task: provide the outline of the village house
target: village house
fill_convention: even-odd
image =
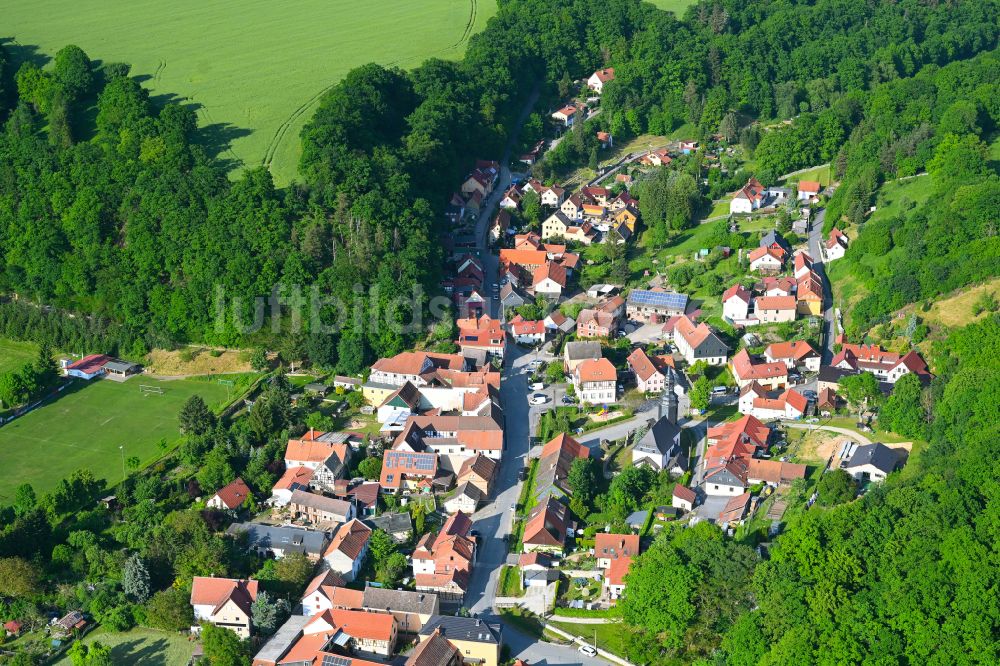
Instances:
[[[567,373],[572,375],[580,364],[586,360],[594,360],[602,358],[602,352],[600,343],[593,341],[570,341],[565,344],[564,349],[564,363]]]
[[[404,666],[462,666],[463,662],[461,651],[438,631],[425,640],[419,642],[405,662]]]
[[[765,194],[764,188],[756,178],[750,178],[746,184],[734,194],[730,204],[730,214],[749,214],[760,208],[764,200]]]
[[[739,420],[725,423],[709,428],[707,434],[708,447],[701,463],[704,469],[703,486],[706,494],[737,496],[744,492],[747,487],[747,464],[758,451],[766,451],[771,430],[752,415],[745,415]]]
[[[618,209],[612,214],[612,218],[618,226],[624,225],[630,234],[634,232],[639,216],[639,212],[631,204]],[[624,240],[628,240],[628,236],[624,235],[622,231],[616,227],[616,231],[622,236]]]
[[[888,475],[902,466],[902,458],[900,453],[880,443],[858,446],[848,461],[842,464],[842,468],[855,479],[863,483],[884,481]]]
[[[723,526],[733,526],[741,524],[748,510],[751,497],[750,492],[745,492],[737,496],[731,498],[720,513],[717,520],[718,523]]]
[[[403,352],[393,357],[380,359],[372,365],[368,382],[399,387],[409,381],[416,386],[427,385],[437,370],[446,369],[464,371],[469,369],[467,359],[460,354],[446,354],[420,351],[422,352]],[[384,401],[385,395],[379,400],[370,400],[374,405]]]
[[[432,451],[417,452],[405,450],[388,449],[383,452],[383,463],[380,475],[380,485],[384,491],[393,492],[402,490],[411,491],[430,490],[434,481],[438,476],[438,455]]]
[[[559,571],[553,567],[555,562],[550,553],[542,552],[521,553],[518,559],[518,567],[520,571],[521,586],[526,589],[537,587],[544,588],[559,578]]]
[[[590,454],[589,449],[567,434],[561,433],[544,445],[539,456],[535,480],[535,497],[540,501],[550,497],[563,497],[569,495],[571,490],[568,485],[568,478],[571,467],[577,459],[588,458]]]
[[[453,514],[461,512],[466,513],[473,513],[478,510],[479,506],[486,498],[480,489],[469,482],[463,482],[458,484],[454,491],[443,501],[442,505],[446,514]]]
[[[835,227],[831,231],[824,245],[823,252],[824,261],[830,262],[843,257],[846,253],[849,243],[848,237],[839,229]]]
[[[813,259],[809,254],[800,250],[793,254],[793,276],[797,281],[808,275],[813,271]]]
[[[590,245],[596,237],[597,233],[588,222],[574,224],[577,220],[566,215],[561,210],[554,213],[542,223],[542,239],[561,239],[578,242],[584,245]],[[588,204],[584,204],[584,210]]]
[[[687,155],[691,154],[697,151],[699,145],[698,141],[692,140],[681,140],[679,143],[679,149],[682,154]]]
[[[313,477],[313,470],[306,467],[295,466],[287,468],[281,477],[275,483],[272,489],[272,496],[267,502],[277,507],[282,507],[286,505],[290,502],[292,493],[296,490],[308,490]]]
[[[252,580],[233,579],[195,576],[192,581],[190,599],[195,621],[204,621],[232,631],[244,639],[249,638],[252,632],[251,604],[258,598],[258,581]]]
[[[227,530],[227,534],[234,537],[246,535],[247,547],[261,557],[271,557],[281,559],[289,554],[301,554],[314,563],[318,561],[328,540],[327,532],[290,525],[271,525],[258,522],[232,523]]]
[[[607,404],[616,402],[616,394],[617,372],[611,362],[603,358],[595,360],[591,359],[585,360],[578,365],[573,373],[573,384],[579,401],[583,404]]]
[[[798,279],[796,285],[796,301],[798,313],[807,316],[818,316],[822,314],[822,307],[824,298],[822,280],[817,273],[810,271],[801,278]]]
[[[766,392],[758,382],[754,381],[745,386],[741,391],[738,404],[738,409],[741,414],[749,414],[760,420],[773,420],[780,419],[789,420],[802,418],[805,414],[808,406],[808,399],[798,392],[792,389],[787,390],[777,398],[769,398]]]
[[[793,277],[783,276],[765,276],[754,288],[764,296],[787,296],[794,295],[796,288],[796,282]]]
[[[551,118],[562,124],[566,128],[572,127],[576,118],[577,112],[577,108],[571,105],[566,105],[551,114]]]
[[[544,320],[545,325],[547,330],[554,333],[560,332],[568,333],[576,328],[576,322],[573,318],[568,317],[558,310],[554,310],[548,314]]]
[[[507,209],[501,209],[494,217],[490,227],[490,241],[497,244],[501,238],[505,237],[510,226],[511,215]]]
[[[613,137],[611,133],[602,131],[598,131],[596,134],[596,137],[600,145],[601,149],[605,149],[613,147]]]
[[[576,325],[577,338],[581,339],[604,338],[610,338],[617,329],[618,323],[614,316],[610,313],[594,309],[588,308],[580,311],[577,316]]]
[[[469,483],[478,488],[484,497],[491,496],[493,489],[493,485],[499,465],[497,461],[482,454],[478,454],[463,461],[457,475],[456,484]]]
[[[672,494],[672,507],[688,512],[692,511],[697,499],[697,495],[696,491],[680,484],[675,484]]]
[[[308,623],[302,630],[305,635],[322,634],[327,642],[334,642],[353,651],[386,657],[391,657],[395,649],[398,636],[398,630],[395,618],[389,613],[370,612],[335,608],[326,610],[311,617]]]
[[[250,489],[241,478],[238,478],[217,491],[206,503],[206,507],[220,510],[236,510],[240,508],[251,494]]]
[[[355,507],[351,502],[299,490],[295,490],[292,494],[288,509],[294,516],[307,520],[315,525],[330,526],[351,521],[355,516]]]
[[[661,291],[634,289],[629,293],[626,306],[627,317],[631,320],[657,323],[675,315],[683,315],[687,309],[688,301],[688,295]]]
[[[747,481],[750,485],[761,483],[776,487],[789,485],[797,479],[804,479],[807,471],[807,465],[772,459],[753,458],[747,461]]]
[[[784,387],[788,381],[788,367],[782,362],[761,362],[750,356],[746,349],[741,349],[730,361],[730,370],[739,388],[743,388],[752,382],[756,382],[766,390],[776,390]]]
[[[502,359],[505,353],[506,339],[506,333],[500,320],[490,318],[487,314],[480,317],[474,318],[457,319],[455,323],[458,330],[458,338],[456,342],[464,354],[469,350],[480,350],[485,351],[487,355]]]
[[[682,315],[675,323],[673,329],[673,341],[678,351],[688,364],[692,365],[698,361],[703,360],[709,365],[725,365],[728,354],[728,348],[725,344],[711,328],[704,323],[696,324],[688,316]]]
[[[555,300],[559,299],[567,284],[567,269],[560,264],[548,261],[533,272],[531,285],[533,293],[537,296],[541,296]]]
[[[313,471],[309,486],[321,490],[332,491],[336,480],[342,478],[345,474],[352,455],[352,448],[349,442],[352,436],[348,433],[336,432],[328,433],[310,430],[300,438],[288,440],[284,457],[286,468],[304,467]]]
[[[772,275],[779,273],[782,269],[784,264],[785,254],[783,250],[766,247],[758,247],[748,253],[747,258],[749,262],[749,270],[755,272],[763,274]]]
[[[722,295],[723,313],[723,318],[730,323],[736,323],[745,322],[749,317],[749,311],[752,299],[751,292],[742,285],[736,284],[726,290]]]
[[[427,640],[437,633],[445,638],[460,651],[464,664],[471,666],[499,666],[502,646],[502,625],[498,623],[493,624],[480,618],[438,615],[431,618],[419,632],[418,638],[421,643]]]
[[[635,557],[640,553],[640,537],[636,534],[611,534],[600,532],[595,535],[594,555],[597,559],[597,569],[607,569],[614,560]]]
[[[639,160],[643,166],[667,166],[673,161],[667,149],[662,148],[661,149],[651,150]]]
[[[518,315],[510,321],[510,329],[515,341],[520,344],[529,345],[542,344],[545,340],[547,331],[543,320],[525,320]]]
[[[302,602],[303,615],[311,616],[336,607],[354,607],[352,606],[341,606],[344,602],[341,596],[345,595],[349,596],[360,595],[360,591],[344,588],[344,580],[337,574],[330,570],[325,570],[312,578],[303,593]]]
[[[368,551],[368,545],[372,530],[357,519],[355,519],[341,525],[335,533],[332,540],[323,555],[324,560],[329,569],[340,575],[347,582],[354,581],[360,570],[365,557]]]
[[[394,440],[393,451],[434,452],[440,457],[439,467],[444,468],[438,473],[447,472],[451,474],[457,471],[465,460],[478,454],[500,461],[503,445],[502,415],[498,408],[494,409],[492,400],[490,413],[479,415],[461,415],[430,413],[409,418],[404,429]]]
[[[659,393],[664,390],[667,374],[673,367],[673,357],[668,355],[648,356],[642,348],[636,348],[627,359],[628,366],[635,376],[638,390],[647,393]]]
[[[499,208],[504,209],[504,212],[508,212],[508,220],[509,218],[509,210],[515,210],[519,209],[523,198],[522,194],[516,185],[513,185],[505,192],[503,197],[498,204]]]
[[[569,221],[582,220],[583,216],[583,208],[584,200],[579,193],[575,193],[564,200],[560,206],[560,211]],[[543,234],[544,232],[544,222],[543,224]]]
[[[594,91],[599,95],[603,92],[603,88],[605,84],[615,79],[615,72],[614,68],[606,68],[604,69],[597,70],[588,78],[587,83],[589,89]]]
[[[808,201],[817,197],[822,189],[820,183],[816,181],[803,180],[798,182],[797,187],[798,193],[797,197],[799,201]]]
[[[790,369],[798,369],[810,372],[819,372],[821,360],[820,354],[809,344],[809,341],[795,341],[772,343],[765,350],[764,355],[768,362],[782,362]]]
[[[568,508],[553,496],[549,496],[543,501],[538,502],[531,510],[525,522],[522,544],[524,552],[534,552],[539,551],[559,554],[563,552],[569,528],[570,528]]]
[[[754,318],[761,324],[790,322],[795,321],[797,312],[797,299],[793,296],[764,296],[754,299]]]
[[[553,185],[545,188],[539,193],[541,205],[553,208],[558,208],[562,202],[565,196],[565,189],[561,187]]]
[[[903,355],[883,350],[879,345],[860,345],[845,343],[838,354],[831,361],[830,367],[859,372],[870,372],[882,381],[893,384],[904,375],[912,372],[925,382],[930,380],[930,373],[925,362],[919,354],[912,350]]]

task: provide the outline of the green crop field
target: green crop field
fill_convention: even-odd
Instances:
[[[88,468],[98,477],[118,481],[122,472],[122,453],[118,447],[123,444],[125,458],[137,456],[144,465],[162,454],[158,444],[162,438],[171,443],[179,436],[178,413],[184,401],[194,394],[201,395],[211,408],[220,406],[227,400],[228,388],[213,381],[189,380],[159,381],[138,375],[122,383],[106,380],[76,381],[57,399],[0,428],[0,504],[10,503],[15,486],[29,481],[39,494],[50,490],[76,469]],[[162,387],[163,395],[142,395],[139,384]]]
[[[34,361],[37,352],[37,348],[33,343],[16,341],[0,338],[0,373],[18,369],[28,362]]]
[[[304,0],[290,4],[271,0],[197,0],[108,2],[104,0],[11,0],[4,4],[2,37],[13,39],[13,57],[50,57],[67,44],[77,44],[94,60],[130,62],[133,75],[142,76],[155,97],[194,102],[211,149],[230,144],[222,156],[247,166],[269,165],[279,186],[295,177],[300,148],[299,133],[323,91],[339,81],[351,68],[370,62],[410,68],[429,57],[454,58],[462,56],[468,37],[481,29],[496,10],[495,0],[379,0],[361,3],[348,0]]]

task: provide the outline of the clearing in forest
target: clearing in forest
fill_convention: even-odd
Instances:
[[[183,100],[196,104],[208,149],[221,156],[245,167],[269,165],[279,186],[294,179],[300,151],[299,133],[324,91],[341,80],[350,69],[371,62],[410,68],[430,57],[457,58],[463,55],[467,40],[496,12],[496,0],[403,0],[360,3],[347,0],[303,0],[294,4],[261,0],[174,1],[142,0],[120,3],[96,0],[13,0],[5,3],[3,35],[15,60],[34,59],[41,63],[69,43],[82,47],[93,60],[129,62],[158,101]]]

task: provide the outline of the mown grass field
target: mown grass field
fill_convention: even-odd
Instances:
[[[21,342],[0,338],[0,373],[20,369],[25,363],[34,361],[37,352],[37,348],[35,344],[28,342]]]
[[[269,164],[279,186],[294,179],[300,150],[299,133],[324,90],[339,81],[351,68],[370,62],[410,68],[429,57],[460,58],[469,37],[481,29],[496,10],[495,0],[384,0],[362,3],[345,0],[303,0],[292,4],[262,0],[173,1],[138,0],[120,4],[98,0],[12,0],[4,4],[4,28],[0,38],[14,39],[14,58],[49,58],[69,42],[79,45],[94,60],[131,62],[133,75],[146,77],[145,83],[159,99],[182,98],[195,104],[211,150],[230,144],[221,156],[249,166]]]
[[[98,629],[85,637],[82,642],[89,644],[98,641],[111,648],[113,661],[117,664],[130,664],[136,666],[182,666],[188,663],[193,653],[196,644],[177,634],[163,632],[150,629],[137,628],[123,633],[111,633]],[[56,662],[56,666],[70,666],[71,661],[67,656]]]
[[[681,18],[688,6],[695,4],[695,0],[649,0],[653,5],[661,9],[674,12],[677,17]]]
[[[192,395],[199,394],[210,407],[218,407],[227,401],[228,389],[214,380],[181,380],[160,382],[139,375],[121,383],[108,380],[76,381],[55,400],[0,428],[0,504],[8,504],[16,486],[25,482],[31,483],[39,494],[51,490],[59,481],[81,467],[89,469],[98,477],[118,481],[122,472],[122,454],[118,446],[124,445],[126,458],[136,456],[145,464],[161,456],[160,439],[172,443],[179,437],[178,414],[183,403]],[[163,395],[142,395],[139,384],[163,387]]]

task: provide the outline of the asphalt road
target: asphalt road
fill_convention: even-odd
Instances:
[[[834,328],[834,313],[831,288],[829,280],[826,276],[822,250],[822,231],[825,215],[825,209],[821,209],[813,220],[808,239],[809,253],[814,260],[813,269],[823,279],[824,295],[824,303],[823,322],[821,360],[822,365],[828,365],[833,357],[833,348],[835,339]],[[814,388],[806,385],[801,388]]]

